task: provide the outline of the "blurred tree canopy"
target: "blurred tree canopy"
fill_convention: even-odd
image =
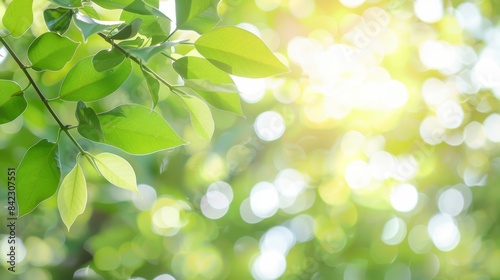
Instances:
[[[136,173],[139,195],[113,187],[96,172],[87,175],[88,202],[86,211],[77,218],[69,232],[59,217],[55,195],[18,221],[18,272],[0,271],[0,279],[330,279],[500,279],[500,230],[498,200],[500,193],[500,45],[500,1],[384,0],[223,0],[216,6],[223,20],[217,26],[235,25],[259,36],[283,61],[288,61],[289,73],[258,79],[235,77],[245,117],[211,109],[216,126],[211,142],[199,137],[178,100],[162,88],[157,109],[189,145],[148,155],[133,156],[112,147],[81,139],[83,148],[92,152],[115,152],[130,162]],[[59,129],[32,91],[27,95],[29,110],[14,121],[0,126],[3,170],[18,165],[27,149],[35,143],[34,138],[53,138]],[[139,68],[116,92],[93,105],[99,112],[127,101],[151,106]],[[0,48],[0,79],[25,79],[4,48]],[[57,94],[64,75],[56,71],[40,74],[35,78],[45,92]],[[76,148],[62,136],[60,149],[63,175],[75,165]],[[100,51],[107,43],[95,35],[78,49],[80,58]],[[50,3],[36,0],[32,34],[46,32],[40,11]],[[170,63],[164,58],[151,60],[148,66],[174,78]],[[174,19],[175,0],[160,1],[159,10]],[[52,103],[61,117],[74,118],[74,111]],[[13,48],[29,44],[34,37],[24,36],[13,42]],[[174,39],[183,40],[198,36],[192,32],[179,32]],[[6,234],[2,235],[2,259],[6,267]],[[175,51],[185,56],[193,48],[179,45]],[[66,36],[80,36],[71,25]],[[7,205],[6,189],[0,195],[2,205]],[[7,3],[0,4],[0,14],[4,14]],[[111,10],[108,20],[119,17]]]

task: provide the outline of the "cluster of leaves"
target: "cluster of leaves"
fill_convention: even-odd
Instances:
[[[176,16],[175,29],[171,30],[173,22],[159,10],[159,2],[154,0],[95,0],[91,1],[71,0],[51,0],[43,15],[48,32],[39,35],[27,48],[27,66],[19,55],[24,51],[11,49],[8,41],[23,36],[33,24],[33,0],[12,0],[1,20],[8,32],[0,40],[30,82],[24,89],[14,80],[0,80],[0,124],[11,122],[22,114],[28,106],[23,93],[31,86],[59,126],[59,135],[64,132],[79,150],[75,167],[61,180],[61,164],[59,160],[59,136],[54,143],[46,139],[41,139],[27,151],[18,167],[17,198],[20,216],[27,214],[58,191],[58,207],[63,221],[69,229],[79,214],[84,212],[87,201],[86,179],[80,161],[84,157],[108,181],[116,186],[137,192],[136,179],[133,169],[127,161],[115,154],[109,153],[92,154],[82,148],[76,135],[70,130],[75,127],[80,136],[95,142],[111,145],[131,154],[143,155],[187,144],[155,109],[159,101],[160,84],[166,86],[170,92],[177,96],[190,115],[193,128],[200,137],[210,140],[215,126],[209,106],[243,116],[237,89],[230,75],[234,75],[254,78],[270,76],[287,71],[287,67],[283,65],[257,36],[245,30],[231,26],[215,27],[219,21],[217,10],[218,0],[176,0]],[[106,112],[97,113],[84,103],[99,100],[113,93],[125,83],[134,67],[139,67],[147,86],[153,107],[148,108],[138,104],[123,104]],[[48,100],[38,86],[32,71],[61,71],[66,64],[72,60],[78,48],[86,43],[89,36],[99,36],[111,46],[79,61],[65,74],[57,99]],[[153,58],[161,55],[172,61],[171,65],[184,83],[174,85],[169,83],[146,64]],[[68,106],[77,101],[75,114],[78,125],[69,125],[62,121],[52,107],[50,102],[62,102]],[[191,30],[199,34],[194,42],[170,39],[178,30]],[[100,6],[99,11],[121,10],[120,18],[116,21],[103,21],[95,6]],[[63,35],[71,28],[77,28],[81,33],[82,42],[77,42]],[[186,45],[194,50],[195,55],[187,56],[175,52],[178,45]]]

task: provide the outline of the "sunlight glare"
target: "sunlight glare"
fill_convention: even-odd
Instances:
[[[460,233],[453,218],[446,214],[440,214],[437,214],[430,219],[428,226],[428,232],[433,242],[438,249],[445,252],[453,250],[458,244],[460,240]]]
[[[397,211],[402,212],[409,212],[413,210],[416,206],[418,202],[418,193],[416,188],[412,185],[408,183],[401,183],[403,184],[398,184],[393,187],[391,192],[390,199],[392,207]]]
[[[279,194],[274,185],[268,182],[259,182],[252,188],[250,196],[250,206],[253,213],[257,216],[261,218],[268,218],[274,215],[277,211],[279,207]]]
[[[388,245],[396,245],[402,242],[404,239],[406,235],[407,229],[406,223],[401,218],[397,217],[394,217],[385,223],[382,233],[381,237],[382,241]]]
[[[265,141],[274,141],[280,138],[284,133],[286,128],[284,120],[282,116],[278,113],[274,111],[266,111],[257,116],[254,124],[254,128],[256,133],[259,138]]]

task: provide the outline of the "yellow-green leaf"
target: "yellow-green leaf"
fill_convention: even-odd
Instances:
[[[3,25],[8,29],[11,35],[15,37],[19,37],[23,35],[26,31],[32,24],[33,20],[33,15],[32,8],[33,0],[13,0],[9,5],[6,10],[3,16],[2,21]]]
[[[47,32],[35,39],[28,49],[28,56],[34,70],[40,71],[45,70],[57,71],[63,68],[67,62],[71,60],[76,50],[80,43],[75,42],[68,38],[51,32]]]
[[[209,60],[213,64],[220,69],[232,75],[254,78],[261,78],[283,73],[288,71],[288,69],[257,36],[250,32],[240,28],[229,26],[214,29],[204,34],[195,42],[195,46],[199,53]]]
[[[131,165],[124,159],[114,154],[108,153],[102,153],[92,157],[94,160],[99,172],[107,181],[116,186],[122,188],[130,190],[138,193],[135,173]]]
[[[59,189],[57,201],[59,211],[62,219],[68,230],[69,231],[76,218],[84,212],[87,200],[87,192],[85,176],[82,169],[79,164],[76,164],[74,168],[69,172],[63,180]]]
[[[210,110],[208,106],[205,102],[198,98],[192,95],[180,95],[181,100],[190,114],[191,120],[192,125],[198,135],[206,140],[210,140],[213,134],[215,126],[214,125],[214,121]],[[189,91],[191,89],[183,89]]]

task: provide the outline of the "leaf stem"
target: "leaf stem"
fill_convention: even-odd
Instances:
[[[69,138],[74,144],[81,153],[85,153],[84,149],[80,145],[69,131],[67,126],[63,124],[63,123],[49,104],[47,100],[29,72],[26,67],[18,57],[11,47],[6,42],[3,37],[0,37],[0,41],[4,46],[16,62],[25,75],[43,103],[49,112],[55,120],[59,126],[61,130],[65,132]]]
[[[115,48],[121,52],[127,57],[129,58],[140,66],[146,71],[150,73],[152,75],[159,81],[165,85],[169,88],[169,90],[173,92],[174,88],[174,86],[169,83],[150,68],[142,63],[142,61],[136,57],[132,55],[120,46],[113,41],[112,39],[108,38],[105,34],[101,33],[98,33],[105,41],[112,45],[113,48]]]

